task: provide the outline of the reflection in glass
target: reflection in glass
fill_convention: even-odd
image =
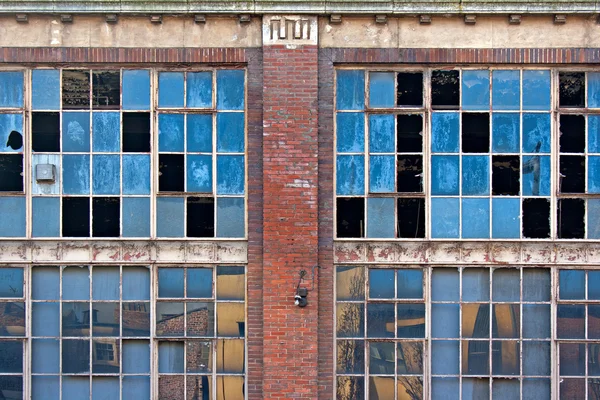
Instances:
[[[588,399],[591,400],[600,400],[600,379],[596,378],[590,378],[592,379],[588,379]]]
[[[0,297],[9,298],[14,298],[23,297],[23,268],[0,268]]]
[[[423,374],[423,342],[398,342],[397,364],[398,368],[398,374]]]
[[[425,304],[398,304],[397,308],[398,312],[397,321],[397,337],[413,337],[420,338],[425,337]]]
[[[245,274],[244,267],[226,267],[217,267],[217,299],[222,300],[244,300],[245,296]]]
[[[85,373],[89,372],[89,350],[90,340],[82,340],[64,339],[62,342],[62,373]]]
[[[585,338],[585,305],[566,305],[562,304],[557,306],[557,338]]]
[[[585,299],[585,271],[581,270],[559,270],[559,289],[560,299]]]
[[[492,333],[494,338],[519,338],[520,332],[520,309],[519,304],[492,304],[493,310]]]
[[[123,302],[122,307],[123,336],[135,337],[136,336],[150,336],[150,304],[147,302]]]
[[[118,339],[102,339],[92,341],[92,373],[119,373],[120,369],[119,355],[120,353],[120,347]]]
[[[92,306],[92,336],[120,336],[120,310],[119,303],[101,303],[95,302]]]
[[[337,373],[364,373],[364,341],[354,340],[337,340],[336,369]]]
[[[559,398],[562,400],[577,400],[585,398],[585,379],[569,379],[560,379],[560,393]]]
[[[8,394],[9,393],[13,394],[15,399],[19,399],[23,398],[23,378],[20,376],[0,376],[0,393]]]
[[[338,266],[336,276],[336,292],[337,300],[364,300],[364,289],[365,281],[364,268],[355,266]]]
[[[488,375],[489,371],[489,341],[464,340],[462,343],[462,352],[463,356],[462,361],[462,373],[466,375]]]
[[[245,334],[245,303],[217,303],[217,335],[221,337],[243,337]]]
[[[590,343],[588,346],[588,375],[595,376],[600,376],[600,344],[594,343]]]
[[[423,381],[421,377],[399,376],[397,386],[398,400],[423,400]]]
[[[371,342],[369,345],[369,374],[385,375],[389,374],[393,375],[395,366],[395,344],[392,342]]]
[[[585,375],[585,344],[579,343],[560,343],[559,345],[560,361],[559,359],[560,367],[560,375],[575,376],[581,376]]]
[[[390,400],[394,400],[394,377],[369,377],[369,398],[371,399]]]
[[[600,305],[588,305],[588,339],[600,339]]]
[[[217,342],[217,373],[243,373],[244,371],[245,358],[244,347],[244,339],[231,339],[227,340],[219,339]]]
[[[394,304],[367,304],[367,337],[394,337],[395,325],[396,325],[394,313]]]
[[[89,336],[90,332],[89,303],[85,302],[74,302],[72,303],[63,303],[62,308],[62,336]]]
[[[344,376],[337,376],[336,395],[336,400],[357,400],[364,399],[364,377]]]
[[[20,341],[16,341],[0,341],[0,373],[19,373],[23,372],[23,343]]]
[[[362,337],[364,334],[364,304],[341,303],[343,304],[337,304],[336,308],[337,330],[337,337]]]
[[[485,399],[489,398],[489,381],[486,379],[481,379],[467,378],[463,379],[462,386],[462,398],[465,400],[474,400]]]
[[[213,336],[214,332],[214,303],[186,303],[187,311],[187,334],[190,336]]]
[[[462,336],[466,338],[489,338],[489,311],[490,307],[489,304],[462,304]]]
[[[157,302],[156,307],[156,334],[159,336],[183,336],[184,330],[184,303],[175,303]]]
[[[240,376],[217,376],[217,400],[244,400],[244,377]]]
[[[199,375],[195,376],[188,376],[186,389],[187,395],[187,399],[212,399],[212,377],[204,375]]]
[[[492,341],[492,373],[495,375],[519,375],[520,371],[520,347],[518,341]]]
[[[189,373],[194,373],[211,372],[212,368],[212,341],[188,341],[186,347],[186,371]]]
[[[185,400],[184,385],[184,376],[159,376],[159,399],[180,400]]]

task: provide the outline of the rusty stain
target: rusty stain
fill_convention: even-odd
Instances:
[[[125,261],[130,261],[133,259],[139,259],[146,255],[147,253],[138,251],[133,253],[127,252],[124,254],[123,259]]]

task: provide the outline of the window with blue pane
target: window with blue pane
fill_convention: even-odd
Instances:
[[[22,398],[23,394],[24,351],[26,331],[26,314],[24,276],[24,269],[17,267],[1,267],[0,272],[0,375],[0,393],[9,393],[17,398]]]
[[[219,70],[193,71],[162,71],[158,73],[158,164],[157,237],[245,237],[245,89],[245,70]]]

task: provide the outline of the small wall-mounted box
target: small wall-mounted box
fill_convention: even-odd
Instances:
[[[52,164],[37,164],[35,167],[36,182],[41,183],[55,183],[56,167]]]

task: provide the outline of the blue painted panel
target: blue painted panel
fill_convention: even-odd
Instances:
[[[588,72],[587,78],[588,102],[588,108],[600,108],[600,73],[596,72]]]
[[[337,146],[337,150],[339,153],[346,152],[360,153],[364,152],[365,147],[364,144],[364,113],[338,113],[336,117]]]
[[[95,152],[120,152],[120,112],[93,112],[92,117],[92,132],[93,142],[92,147]]]
[[[84,377],[80,376],[64,376],[62,382],[62,398],[65,399],[81,400],[90,398],[89,376]]]
[[[62,165],[63,173],[63,194],[90,194],[90,155],[63,155]]]
[[[219,155],[217,158],[217,194],[244,194],[245,186],[245,175],[244,156],[225,156]]]
[[[46,70],[34,69],[32,72],[32,110],[60,110],[60,72],[57,70]]]
[[[32,342],[32,373],[51,373],[58,374],[60,370],[60,363],[59,359],[60,349],[58,340],[50,339],[34,339]]]
[[[62,115],[62,148],[63,152],[90,152],[90,114],[86,112],[64,112]]]
[[[150,273],[148,267],[141,267],[123,266],[122,298],[124,300],[150,300]]]
[[[23,118],[22,114],[0,114],[0,152],[8,152],[12,153],[23,152],[24,148],[23,147],[24,140],[23,139]]]
[[[150,155],[123,155],[123,194],[150,194]]]
[[[460,308],[459,304],[432,304],[431,313],[432,311],[431,334],[433,338],[458,338],[459,334]]]
[[[63,286],[62,290],[63,296],[63,300],[89,300],[90,295],[89,284],[89,268],[87,267],[65,267],[63,270],[62,280]]]
[[[158,364],[159,373],[184,373],[184,342],[160,342],[158,352]]]
[[[364,71],[360,70],[338,70],[336,80],[336,104],[338,110],[360,110],[364,109],[365,103],[365,78]]]
[[[600,193],[600,156],[588,156],[588,193]]]
[[[487,110],[490,106],[490,79],[488,70],[464,70],[462,73],[462,105],[464,110]]]
[[[212,297],[213,289],[213,268],[188,268],[187,273],[186,286],[188,298],[208,298]],[[240,272],[235,270],[235,266],[233,270],[227,270],[233,267],[220,267],[219,275],[230,275],[237,272],[243,273],[243,266]]]
[[[123,109],[128,110],[150,110],[150,74],[148,70],[125,70],[123,73],[123,91],[122,95]]]
[[[130,374],[136,373],[140,374],[150,374],[150,345],[148,340],[123,340],[123,374]]]
[[[394,208],[395,199],[391,198],[368,198],[367,203],[367,238],[395,238],[395,227]]]
[[[245,211],[244,198],[217,198],[217,205],[216,232],[216,237],[221,237],[238,238],[245,237]]]
[[[431,295],[433,301],[459,301],[459,274],[457,269],[447,268],[434,268],[432,274],[432,286]]]
[[[208,114],[187,114],[187,152],[212,152],[212,132],[213,128],[212,123],[212,115]]]
[[[203,192],[212,193],[213,189],[213,183],[212,179],[213,175],[212,158],[210,155],[187,155],[187,192]]]
[[[550,164],[550,156],[523,156],[522,175],[522,185],[523,195],[528,196],[550,196],[550,181],[551,177]]]
[[[431,195],[459,195],[459,156],[431,156]]]
[[[552,363],[551,358],[551,350],[550,341],[542,341],[538,342],[530,341],[523,341],[523,374],[526,375],[549,376],[551,373],[551,367]]]
[[[550,110],[550,95],[551,79],[549,70],[523,70],[523,80],[522,84],[523,90],[523,110]]]
[[[551,124],[550,126],[551,121],[550,114],[529,114],[525,113],[523,116],[523,152],[528,153],[550,153]]]
[[[157,237],[184,237],[184,198],[163,198],[159,197],[156,202],[157,212],[156,211],[157,225]]]
[[[23,71],[6,71],[4,72],[0,72],[0,107],[23,107]]]
[[[588,239],[600,239],[600,199],[588,199],[587,210],[587,231]]]
[[[60,398],[60,391],[59,376],[31,376],[32,388],[32,400],[56,399]]]
[[[336,180],[336,191],[337,195],[364,195],[364,179],[365,173],[364,156],[341,156],[337,156],[336,169],[337,173]]]
[[[369,116],[369,151],[372,153],[395,152],[395,122],[394,115],[386,115],[374,114]]]
[[[395,297],[395,281],[394,270],[388,269],[369,269],[369,298],[379,298],[377,299],[385,298],[387,299]]]
[[[492,116],[492,149],[494,153],[518,153],[520,146],[520,115],[517,113],[494,113]]]
[[[516,198],[492,198],[492,238],[520,238],[520,199]]]
[[[579,299],[585,299],[585,271],[579,270],[559,270],[559,295],[560,299],[574,300]]]
[[[118,267],[102,267],[98,266],[93,268],[92,273],[92,298],[95,300],[119,300],[120,294],[120,272]]]
[[[432,342],[432,366],[431,364],[432,374],[436,375],[438,374],[442,375],[459,374],[459,341],[444,341],[436,340]],[[441,399],[445,397],[439,396],[438,399]],[[433,306],[432,304],[432,309],[439,305]]]
[[[25,215],[25,197],[0,197],[0,237],[24,237],[26,232],[25,229],[26,224]]]
[[[489,194],[489,156],[462,156],[462,195],[485,195]]]
[[[245,124],[244,117],[244,113],[217,113],[217,152],[244,152],[245,145],[245,135],[244,128]]]
[[[183,107],[184,103],[184,72],[160,72],[158,80],[158,97],[159,95],[158,103],[159,107]]]
[[[205,72],[187,72],[186,107],[212,107],[212,72],[207,71]]]
[[[419,269],[401,269],[397,271],[397,298],[406,299],[419,299],[423,298],[423,271]]]
[[[588,152],[593,153],[600,153],[600,115],[588,115]]]
[[[58,337],[60,334],[60,316],[59,303],[55,302],[36,302],[32,304],[32,334],[35,336],[39,336]],[[58,288],[56,288],[57,292]]]
[[[33,218],[32,227],[32,237],[60,237],[60,198],[54,197],[34,197],[32,200],[32,214]]]
[[[92,182],[93,190],[93,194],[120,194],[120,155],[93,155],[93,178]]]
[[[459,198],[431,198],[431,238],[459,238]]]
[[[242,70],[217,70],[217,110],[241,110],[244,108],[245,100],[245,72]]]
[[[159,151],[172,152],[184,152],[184,114],[159,114],[158,119]]]
[[[130,400],[150,400],[150,378],[146,376],[123,376],[122,391],[122,398]]]
[[[494,70],[492,73],[492,108],[495,110],[519,110],[520,106],[520,72],[517,70]]]
[[[435,377],[431,379],[432,383],[432,400],[459,400],[460,389],[459,380],[458,378],[447,378]]]
[[[527,379],[523,379],[523,399],[547,399],[551,398],[551,383],[550,379],[534,378]]]
[[[395,104],[395,73],[391,72],[371,72],[369,78],[369,103],[370,107],[393,107]]]
[[[59,288],[60,282],[59,269],[55,267],[34,267],[32,270],[32,299],[37,300],[59,300]]]
[[[431,146],[432,152],[439,152],[458,153],[459,149],[459,113],[452,112],[446,113],[440,113],[436,112],[431,114],[432,122],[432,141]]]
[[[489,205],[489,199],[474,198],[472,199],[467,198],[462,200],[462,238],[489,238],[489,218],[490,214]]]
[[[92,396],[93,400],[113,400],[119,398],[120,392],[119,377],[106,377],[94,376],[92,379]]]
[[[395,192],[395,156],[370,156],[369,189],[370,193],[386,193]]]

